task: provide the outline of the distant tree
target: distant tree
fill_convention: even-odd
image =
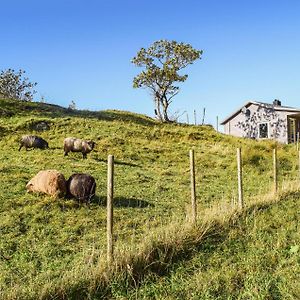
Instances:
[[[179,91],[179,88],[176,83],[184,82],[188,78],[188,74],[180,75],[178,72],[201,57],[203,51],[194,49],[190,44],[179,43],[175,41],[161,40],[155,42],[147,49],[141,48],[137,54],[132,60],[132,63],[139,67],[144,67],[145,69],[133,79],[133,88],[149,88],[153,96],[155,107],[155,114],[160,121],[169,122],[168,110],[169,106],[172,102],[173,97],[177,95]]]
[[[41,95],[40,100],[41,103],[46,103],[47,102],[45,96],[43,95]]]
[[[76,110],[76,105],[75,101],[72,100],[68,107],[68,109],[72,110]]]
[[[30,82],[28,78],[24,77],[25,71],[22,70],[16,71],[12,69],[9,69],[0,71],[0,97],[28,101],[33,101],[33,96],[36,92],[33,88],[38,84],[35,82]]]

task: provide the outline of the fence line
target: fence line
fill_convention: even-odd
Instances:
[[[107,261],[110,262],[113,260],[113,210],[114,186],[114,156],[109,154],[108,158],[107,179]],[[189,150],[190,166],[190,181],[191,203],[191,221],[194,225],[197,220],[197,212],[196,189],[195,166],[195,153],[193,149]],[[244,199],[243,180],[242,159],[242,153],[241,148],[237,148],[237,153],[236,151],[237,159],[237,169],[238,191],[238,208],[242,210],[245,206]],[[274,148],[272,153],[273,153],[273,187],[275,195],[278,191],[278,169],[277,152],[277,148]],[[298,175],[300,180],[300,149],[298,152]],[[236,205],[236,201],[233,201],[233,206]]]

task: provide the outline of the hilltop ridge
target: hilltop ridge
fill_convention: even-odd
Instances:
[[[46,103],[38,102],[30,102],[18,100],[10,99],[0,99],[0,116],[5,117],[20,116],[24,116],[29,115],[39,117],[73,117],[96,118],[104,120],[113,120],[117,119],[121,121],[130,121],[128,120],[139,122],[143,124],[153,124],[157,123],[157,121],[145,115],[125,111],[115,110],[94,111],[86,110],[82,110],[66,108],[55,104]]]

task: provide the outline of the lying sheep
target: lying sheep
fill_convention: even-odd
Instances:
[[[38,136],[30,135],[23,135],[20,142],[19,152],[23,146],[27,149],[26,150],[29,148],[34,148],[45,149],[49,148],[48,143],[47,141],[46,141],[42,138]]]
[[[83,156],[84,159],[87,158],[87,153],[91,152],[94,148],[96,143],[90,140],[80,140],[82,139],[67,137],[64,141],[64,155],[67,156],[69,152],[81,152]]]
[[[39,192],[47,194],[56,197],[63,197],[66,193],[66,181],[63,175],[59,172],[55,170],[44,170],[42,171],[41,171],[30,180],[26,186],[27,191],[30,192]]]
[[[88,174],[76,173],[72,175],[71,175],[66,184],[67,188],[67,197],[70,198],[75,198],[80,201],[78,202],[83,202],[89,204],[94,195],[95,195],[96,185],[95,179],[90,175]]]

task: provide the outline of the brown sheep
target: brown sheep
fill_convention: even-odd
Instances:
[[[87,153],[91,152],[94,148],[96,143],[90,140],[83,140],[76,138],[69,137],[64,140],[64,155],[67,156],[69,152],[81,152],[83,156],[84,159],[87,158]]]
[[[27,191],[30,192],[39,192],[47,194],[56,197],[61,197],[65,195],[66,193],[66,181],[63,175],[59,172],[55,170],[45,170],[41,171],[30,180],[26,186]]]

